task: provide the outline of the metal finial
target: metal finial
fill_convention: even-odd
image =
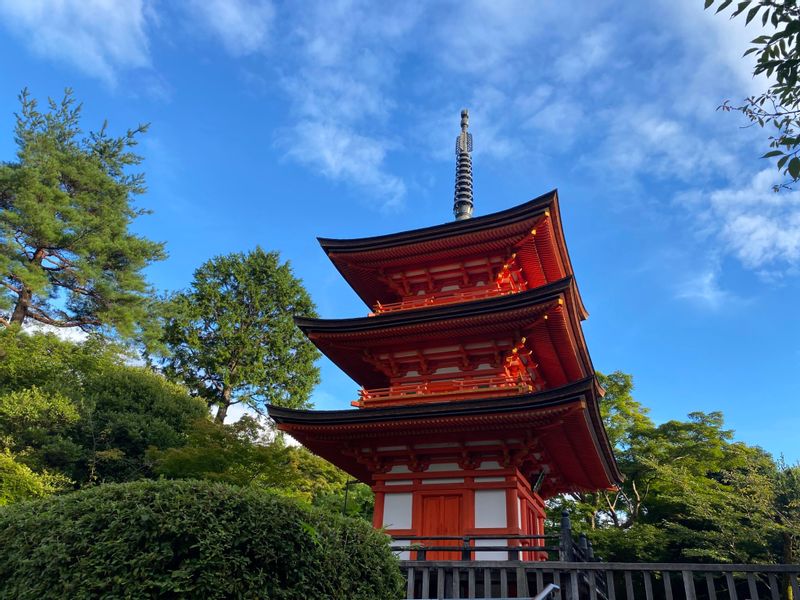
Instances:
[[[461,132],[456,141],[456,152],[457,162],[454,207],[454,214],[456,221],[471,218],[473,209],[473,190],[471,154],[472,150],[472,135],[467,132],[469,121],[468,111],[464,108],[461,112]]]

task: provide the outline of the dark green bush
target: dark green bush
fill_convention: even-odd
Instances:
[[[108,484],[67,494],[0,508],[0,599],[96,598],[228,598],[387,600],[401,597],[401,575],[384,536],[362,521],[325,514],[286,498],[261,491],[199,481],[146,481],[122,484]]]

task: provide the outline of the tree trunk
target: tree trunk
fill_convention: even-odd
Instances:
[[[227,414],[228,409],[231,404],[231,389],[228,387],[224,387],[222,394],[222,398],[217,404],[218,410],[215,416],[215,422],[219,424],[223,424]]]
[[[11,318],[11,323],[23,324],[28,314],[28,310],[32,300],[32,290],[22,282],[20,282],[21,291],[19,295],[13,312]],[[29,262],[40,266],[43,260],[47,255],[45,248],[37,248]]]
[[[11,317],[11,323],[22,325],[28,313],[28,309],[32,298],[32,294],[31,289],[23,286],[22,291],[19,295]]]
[[[782,564],[794,564],[793,547],[793,541],[792,536],[789,532],[785,531],[782,534],[783,549],[782,547]],[[800,600],[800,599],[794,598],[790,580],[788,574],[784,574],[782,577],[782,586],[786,593],[787,600]]]

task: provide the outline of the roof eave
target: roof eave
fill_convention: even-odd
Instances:
[[[453,221],[438,225],[390,234],[360,238],[341,239],[318,237],[318,241],[326,253],[337,252],[341,253],[366,251],[416,243],[492,228],[530,218],[538,211],[545,211],[557,196],[557,188],[531,200],[505,210],[465,220]]]

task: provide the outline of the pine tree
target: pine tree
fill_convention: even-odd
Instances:
[[[165,257],[163,245],[133,234],[128,230],[135,219],[146,211],[133,207],[132,199],[145,191],[143,174],[128,171],[142,159],[130,150],[147,127],[141,125],[119,137],[109,137],[105,123],[99,131],[84,135],[80,128],[81,105],[76,103],[69,89],[60,103],[49,99],[49,110],[42,112],[26,90],[20,94],[21,110],[16,116],[17,161],[0,165],[0,322],[22,324],[29,320],[57,327],[79,327],[85,330],[111,329],[124,336],[131,335],[141,323],[146,322],[151,291],[141,271],[148,265]]]

